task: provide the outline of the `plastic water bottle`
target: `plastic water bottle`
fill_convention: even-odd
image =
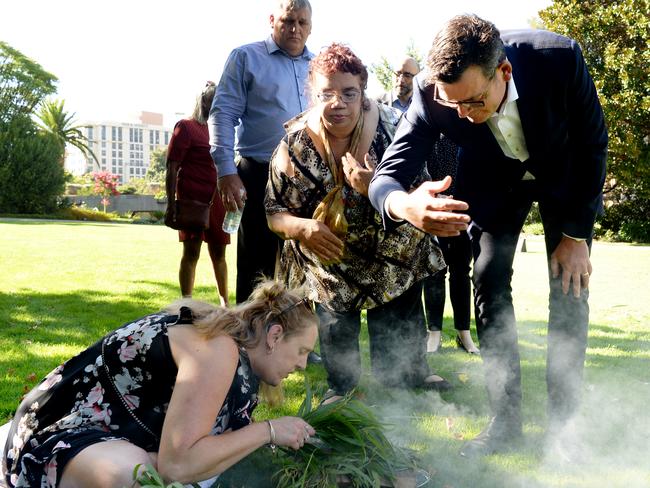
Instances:
[[[241,220],[243,212],[243,207],[234,211],[227,211],[225,215],[222,227],[223,231],[227,233],[232,234],[237,233]],[[240,198],[242,198],[245,193],[244,189],[240,189]]]

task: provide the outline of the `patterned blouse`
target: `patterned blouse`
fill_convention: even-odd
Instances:
[[[311,251],[301,246],[298,240],[285,240],[281,258],[281,277],[291,286],[299,286],[307,282],[309,289],[309,298],[335,311],[352,311],[372,308],[386,303],[405,292],[416,283],[444,267],[442,255],[434,239],[409,224],[404,224],[391,231],[384,230],[380,214],[372,207],[368,198],[355,191],[346,183],[343,190],[345,210],[348,227],[343,258],[339,263],[326,265]],[[283,211],[302,218],[311,218],[316,207],[336,183],[328,165],[317,151],[306,129],[308,113],[304,112],[287,123],[287,133],[271,161],[265,201],[266,214],[272,215]],[[379,103],[380,119],[369,152],[370,158],[378,163],[392,139],[401,112]],[[295,175],[289,176],[280,170],[276,159],[278,152],[287,150]],[[420,178],[412,183],[414,187],[429,177],[424,169]]]

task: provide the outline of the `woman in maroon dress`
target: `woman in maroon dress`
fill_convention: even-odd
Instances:
[[[209,81],[198,99],[191,118],[180,120],[176,125],[168,147],[167,160],[168,168],[166,186],[168,198],[167,218],[172,218],[174,210],[174,195],[181,199],[187,199],[208,202],[212,201],[209,228],[201,233],[179,230],[179,239],[183,244],[183,251],[179,272],[179,279],[182,296],[191,298],[194,284],[196,265],[199,259],[202,242],[207,242],[222,306],[228,305],[227,268],[225,257],[225,246],[230,243],[230,236],[221,229],[225,212],[220,198],[212,198],[217,186],[217,172],[209,151],[209,139],[207,120],[215,90],[215,84]]]

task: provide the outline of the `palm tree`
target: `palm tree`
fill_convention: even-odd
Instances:
[[[75,125],[73,120],[76,113],[69,114],[64,110],[64,100],[46,100],[41,105],[38,115],[40,120],[39,127],[43,130],[52,134],[57,140],[61,147],[61,165],[63,166],[65,159],[65,145],[69,144],[76,147],[81,150],[84,155],[92,157],[98,168],[100,167],[98,159],[88,145],[88,140],[81,130],[84,126]]]

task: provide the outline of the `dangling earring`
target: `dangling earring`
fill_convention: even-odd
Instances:
[[[274,346],[270,346],[267,342],[266,347],[266,351],[267,355],[271,355],[274,351]]]

